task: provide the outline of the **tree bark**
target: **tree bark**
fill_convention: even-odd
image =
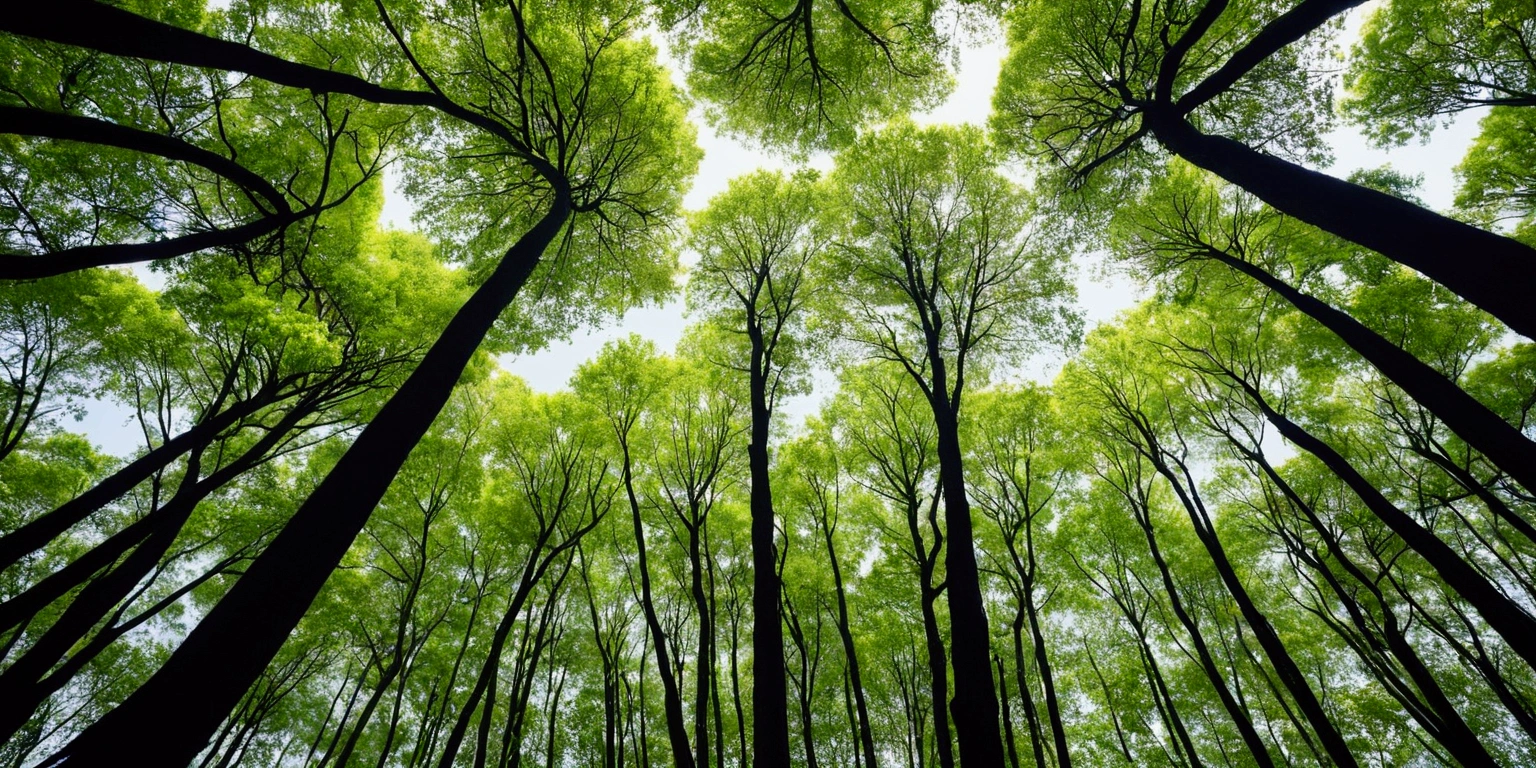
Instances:
[[[933,377],[930,399],[936,427],[937,450],[945,507],[947,547],[945,551],[946,595],[950,611],[951,661],[954,671],[955,697],[949,701],[962,763],[968,768],[1002,768],[1005,759],[1000,735],[998,702],[991,671],[990,632],[980,587],[973,528],[963,469],[963,456],[959,440],[958,405],[949,394],[944,362],[935,338],[930,337],[928,357]]]
[[[1517,604],[1498,590],[1450,547],[1387,499],[1341,455],[1326,443],[1272,408],[1260,392],[1234,372],[1226,371],[1227,376],[1238,384],[1286,439],[1315,456],[1351,488],[1374,514],[1430,565],[1447,585],[1475,608],[1483,618],[1527,664],[1536,667],[1536,621]]]
[[[767,393],[767,359],[762,328],[748,306],[748,328],[751,350],[749,390],[751,415],[751,435],[748,450],[750,481],[751,548],[753,565],[752,698],[754,721],[752,744],[754,768],[776,768],[789,765],[788,702],[783,632],[779,603],[781,588],[777,567],[774,514],[770,482],[768,445],[771,415]]]

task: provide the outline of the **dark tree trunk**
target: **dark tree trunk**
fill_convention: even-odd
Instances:
[[[868,710],[857,653],[851,628],[845,588],[833,538],[833,530],[825,513],[819,519],[832,573],[837,601],[837,626],[845,655],[852,697],[855,704],[857,719],[857,732],[864,768],[877,768],[876,756]]]
[[[930,403],[935,418],[937,451],[944,500],[947,546],[945,551],[946,595],[950,611],[951,661],[954,672],[955,695],[950,704],[962,764],[967,768],[1002,768],[1005,759],[1000,736],[998,702],[991,671],[990,632],[980,587],[972,520],[963,469],[963,456],[959,440],[958,395],[951,399],[945,365],[935,337],[930,333],[928,359],[932,372]]]
[[[123,744],[136,744],[140,762],[170,765],[189,764],[277,652],[343,556],[406,459],[448,399],[461,374],[493,324],[515,296],[570,215],[569,192],[562,187],[551,210],[505,254],[495,271],[460,309],[414,371],[245,574],[178,647],[162,668],[124,701],[44,762],[50,766],[67,759],[72,767],[119,764]],[[147,733],[157,734],[155,739],[138,738]]]
[[[1273,768],[1274,764],[1247,711],[1238,703],[1208,646],[1199,624],[1186,608],[1171,574],[1171,570],[1157,541],[1150,516],[1150,509],[1143,503],[1136,507],[1137,522],[1143,531],[1153,560],[1157,567],[1172,610],[1189,635],[1200,665],[1242,738],[1246,747],[1259,765]]]
[[[145,527],[146,538],[115,568],[86,586],[35,644],[0,676],[0,735],[7,737],[23,724],[38,704],[68,681],[57,676],[44,677],[53,666],[88,635],[147,576],[152,573],[173,544],[200,501],[255,464],[285,437],[310,410],[302,407],[294,409],[244,453],[203,480],[197,480],[201,465],[200,450],[190,458],[183,484],[162,509],[144,519],[154,518],[153,525]],[[118,540],[128,544],[128,536]]]
[[[1010,768],[1020,768],[1015,739],[1006,679],[1006,671],[1001,656],[993,656],[998,675],[997,679],[999,696],[1004,733],[1004,740]]]
[[[748,331],[751,347],[749,392],[751,415],[751,435],[748,450],[750,481],[751,548],[753,565],[752,702],[754,713],[753,744],[753,768],[776,768],[789,765],[788,702],[783,633],[779,604],[780,586],[774,540],[775,526],[770,480],[768,445],[771,415],[767,390],[767,360],[763,331],[752,309],[748,307]]]
[[[698,634],[695,651],[693,716],[694,732],[694,762],[697,768],[710,768],[710,733],[709,722],[711,685],[713,676],[712,651],[713,619],[710,602],[704,588],[704,564],[701,546],[706,517],[697,510],[698,502],[694,502],[691,524],[687,525],[688,531],[688,555],[690,562],[690,591],[698,617]]]
[[[696,768],[689,744],[677,680],[668,649],[668,639],[657,614],[652,593],[650,573],[640,502],[633,485],[632,461],[626,434],[620,434],[623,457],[622,473],[631,509],[641,587],[641,605],[657,661],[658,671],[663,687],[665,722],[674,762],[677,768]],[[645,723],[642,706],[642,730]]]
[[[1027,665],[1023,637],[1023,628],[1026,621],[1025,613],[1027,609],[1021,604],[1012,625],[1016,682],[1019,688],[1033,756],[1036,768],[1047,768],[1046,756],[1038,714],[1032,691],[1027,681],[1025,672]],[[1001,697],[1006,699],[1005,692]]]
[[[1495,761],[1457,711],[1440,685],[1409,641],[1390,603],[1377,584],[1344,550],[1338,539],[1315,511],[1272,466],[1263,454],[1231,440],[1234,447],[1261,470],[1322,540],[1328,553],[1375,601],[1381,614],[1380,632],[1387,650],[1405,670],[1432,713],[1432,718],[1421,715],[1418,706],[1408,707],[1410,714],[1463,765],[1496,765]],[[1357,631],[1368,637],[1377,635],[1365,618],[1365,608],[1350,589],[1340,582],[1327,563],[1317,556],[1299,540],[1293,541],[1285,535],[1286,543],[1297,556],[1320,574],[1346,609]],[[1372,641],[1373,649],[1356,648],[1364,654],[1379,653],[1379,641]]]
[[[209,443],[214,437],[243,418],[275,402],[275,398],[258,396],[239,402],[160,445],[126,465],[85,492],[55,509],[0,537],[0,571],[8,568],[26,555],[43,547],[55,538],[103,507],[125,494],[188,452]]]
[[[1203,134],[1170,110],[1153,108],[1145,116],[1146,125],[1167,150],[1245,189],[1283,213],[1379,253],[1420,272],[1494,316],[1520,335],[1536,339],[1536,275],[1536,251],[1521,243],[1441,215],[1394,196],[1319,173],[1256,150],[1226,137]]]
[[[938,552],[944,537],[938,529],[936,512],[941,492],[936,489],[929,506],[929,519],[936,540],[931,548],[926,548],[921,533],[918,510],[919,501],[914,494],[907,499],[906,516],[920,578],[920,607],[923,621],[925,646],[929,671],[930,701],[934,717],[934,730],[939,768],[954,768],[954,757],[948,711],[945,706],[949,687],[946,651],[937,620],[935,605],[944,588],[934,584]]]
[[[1180,480],[1163,458],[1160,450],[1154,447],[1156,468],[1172,486],[1225,587],[1233,598],[1276,672],[1334,763],[1345,768],[1352,768],[1358,764],[1343,737],[1332,723],[1306,678],[1267,619],[1258,609],[1235,571],[1216,533],[1187,469],[1180,463],[1184,483]]]
[[[1536,444],[1441,373],[1392,343],[1344,312],[1298,290],[1262,268],[1218,250],[1210,250],[1210,257],[1254,279],[1330,330],[1412,398],[1438,417],[1455,433],[1528,490],[1536,491]],[[1536,541],[1536,528],[1500,503],[1494,511],[1532,541]]]
[[[1227,375],[1244,390],[1283,437],[1315,456],[1351,488],[1373,513],[1430,565],[1447,585],[1475,608],[1483,618],[1527,664],[1536,667],[1536,621],[1435,535],[1387,499],[1341,455],[1326,443],[1272,408],[1258,390],[1235,373],[1226,370]]]

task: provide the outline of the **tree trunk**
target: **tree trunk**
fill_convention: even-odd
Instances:
[[[1262,268],[1218,250],[1211,250],[1210,257],[1254,279],[1330,330],[1392,382],[1445,423],[1455,433],[1528,490],[1536,491],[1536,444],[1441,373],[1392,343],[1344,312],[1298,290]],[[1500,516],[1531,540],[1536,542],[1536,529],[1527,521],[1511,513],[1502,504],[1493,511],[1503,510],[1508,514]]]
[[[1447,585],[1475,608],[1483,618],[1527,664],[1536,667],[1536,620],[1501,592],[1434,534],[1389,501],[1341,455],[1326,443],[1272,408],[1256,388],[1231,372],[1227,372],[1285,438],[1318,458],[1348,485],[1373,513],[1430,565]]]
[[[1434,715],[1434,722],[1424,722],[1413,707],[1410,712],[1462,765],[1495,765],[1495,761],[1457,711],[1440,685],[1409,641],[1390,604],[1373,579],[1349,557],[1334,534],[1304,499],[1278,474],[1261,453],[1237,445],[1233,445],[1259,467],[1292,506],[1302,513],[1329,553],[1375,600],[1382,615],[1381,631],[1388,651],[1404,669]],[[1297,542],[1286,541],[1295,552],[1323,577],[1336,597],[1344,605],[1358,631],[1368,636],[1374,635],[1365,619],[1364,608],[1349,589],[1337,579],[1328,565]]]
[[[169,765],[188,764],[275,655],[346,552],[411,451],[435,419],[482,340],[517,293],[571,213],[569,190],[559,187],[552,209],[505,254],[497,268],[457,313],[409,377],[245,574],[186,638],[162,668],[125,700],[43,763],[51,766],[67,759],[72,767],[118,765],[124,744],[135,744],[140,762]]]
[[[783,634],[779,604],[780,586],[774,540],[774,512],[770,484],[768,445],[771,415],[767,395],[767,361],[762,329],[748,307],[748,331],[751,345],[750,382],[751,436],[748,449],[750,480],[751,549],[753,566],[752,701],[754,712],[753,743],[753,768],[776,768],[789,765],[788,704]]]
[[[1512,239],[1451,219],[1396,197],[1320,173],[1258,151],[1226,137],[1203,134],[1180,117],[1154,108],[1145,115],[1145,123],[1168,151],[1248,191],[1281,212],[1367,248],[1418,271],[1496,317],[1515,332],[1536,339],[1536,279],[1536,250]]]
[[[1258,640],[1271,664],[1334,763],[1345,768],[1353,768],[1358,765],[1346,742],[1324,710],[1306,678],[1267,619],[1257,608],[1227,556],[1188,472],[1181,463],[1180,468],[1188,485],[1182,483],[1163,459],[1154,460],[1157,469],[1172,486],[1224,585],[1237,604],[1243,617]],[[1161,450],[1154,448],[1161,457]]]
[[[857,730],[864,768],[877,768],[876,756],[868,710],[857,653],[851,628],[844,584],[833,538],[833,531],[824,513],[819,519],[832,573],[837,601],[837,626],[847,662],[849,681],[857,715]]]
[[[650,574],[640,503],[634,489],[631,458],[626,434],[620,434],[623,462],[622,471],[631,510],[636,544],[637,566],[640,573],[642,609],[656,657],[658,671],[663,687],[664,710],[668,736],[675,765],[679,768],[696,768],[689,745],[678,685],[668,650],[668,639],[657,614],[652,593]],[[642,705],[642,730],[645,723]]]
[[[990,632],[980,587],[972,521],[963,469],[963,458],[958,433],[958,409],[949,396],[944,362],[935,341],[930,341],[929,360],[933,373],[930,402],[935,420],[938,456],[945,508],[947,545],[945,553],[947,603],[950,609],[951,661],[954,672],[955,696],[950,702],[962,765],[968,768],[1002,768],[1005,759],[999,729],[999,708],[991,671]]]

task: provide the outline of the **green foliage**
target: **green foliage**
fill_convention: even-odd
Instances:
[[[689,62],[689,85],[706,100],[705,117],[728,133],[749,137],[796,154],[849,145],[865,127],[936,105],[953,86],[945,64],[950,48],[939,3],[928,0],[873,2],[866,0],[781,0],[768,4],[734,1],[701,3],[695,17],[683,23],[681,38]]]
[[[286,206],[312,210],[266,233],[129,270],[100,267],[0,285],[0,546],[104,493],[0,570],[0,764],[34,764],[129,696],[247,572],[487,277],[504,266],[532,271],[303,619],[207,744],[199,765],[635,765],[698,760],[697,768],[751,762],[757,623],[781,621],[792,753],[808,765],[864,765],[865,726],[880,764],[943,766],[954,726],[947,554],[974,547],[995,673],[1019,765],[1182,765],[1334,764],[1298,691],[1308,691],[1362,765],[1529,763],[1536,759],[1536,672],[1420,550],[1387,524],[1338,462],[1517,605],[1536,601],[1536,501],[1476,435],[1447,426],[1447,403],[1420,398],[1317,306],[1344,316],[1530,438],[1536,398],[1536,347],[1402,264],[1294,220],[1147,143],[1157,112],[1204,93],[1178,120],[1272,154],[1321,162],[1331,110],[1332,23],[1313,29],[1211,94],[1201,86],[1302,3],[1081,0],[1012,4],[1005,13],[1009,44],[991,126],[917,126],[906,116],[949,91],[953,25],[989,23],[995,4],[582,0],[566,3],[272,2],[125,4],[124,8],[314,69],[357,77],[373,99],[206,68],[123,57],[20,35],[0,35],[0,106],[88,119],[181,142],[244,169],[236,172],[106,143],[0,132],[0,249],[34,260],[75,248],[131,246],[262,222]],[[1530,235],[1529,9],[1501,2],[1393,0],[1375,11],[1349,64],[1345,113],[1386,144],[1424,135],[1453,111],[1497,101],[1459,172],[1458,216]],[[695,323],[672,351],[634,334],[591,351],[563,391],[543,392],[496,369],[495,354],[532,349],[675,292],[682,249],[698,253],[685,290]],[[836,149],[831,171],[749,172],[687,217],[681,203],[699,163],[691,101],[720,128],[797,156]],[[767,438],[779,614],[754,616],[753,476],[748,462],[755,380],[776,418]],[[1148,300],[1084,334],[1069,262],[1100,250],[1153,290]],[[974,542],[952,542],[937,446],[956,421]],[[424,231],[379,229],[387,163],[398,163]],[[503,264],[520,238],[563,205],[571,211],[546,254]],[[1380,167],[1349,180],[1415,203],[1420,181]],[[78,417],[125,422],[136,446],[110,456]],[[674,77],[645,33],[663,25],[686,69]],[[1047,352],[1062,368],[1053,381],[1022,381],[1021,364]],[[68,633],[36,678],[18,682],[24,658]],[[71,620],[124,576],[126,587],[74,630]],[[1004,154],[1032,157],[1032,187],[1019,183]]]
[[[1358,43],[1353,48],[1344,81],[1349,94],[1343,105],[1345,114],[1365,127],[1374,140],[1385,145],[1401,144],[1412,138],[1427,138],[1432,130],[1454,113],[1492,104],[1529,106],[1536,91],[1536,59],[1532,58],[1528,40],[1536,27],[1536,14],[1528,4],[1509,0],[1394,0],[1383,4],[1367,19]]]

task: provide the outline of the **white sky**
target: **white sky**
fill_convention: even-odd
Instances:
[[[1468,114],[1436,132],[1429,143],[1385,150],[1374,149],[1353,126],[1344,126],[1328,135],[1337,160],[1328,172],[1343,177],[1356,169],[1390,165],[1404,173],[1422,176],[1421,196],[1432,208],[1449,209],[1455,189],[1453,170],[1477,132],[1478,114]],[[687,324],[680,294],[665,306],[634,309],[617,322],[602,328],[581,330],[537,353],[500,358],[501,367],[527,380],[538,391],[563,389],[577,366],[597,353],[604,342],[635,333],[653,340],[661,350],[673,350]],[[961,50],[956,88],[938,109],[913,117],[917,123],[970,123],[984,126],[990,110],[992,95],[1006,47],[999,34],[995,40],[978,42]],[[789,168],[784,159],[715,132],[695,113],[699,143],[705,154],[693,186],[684,203],[689,210],[701,209],[736,176],[761,168]],[[1136,303],[1145,294],[1131,279],[1103,276],[1097,265],[1079,265],[1077,286],[1080,306],[1090,328]],[[131,413],[123,407],[97,401],[79,426],[105,451],[121,455],[138,448],[138,438],[128,421]],[[814,411],[830,390],[830,376],[818,376],[817,392],[785,402],[780,410],[791,425]],[[412,207],[388,177],[381,224],[410,228]],[[1058,370],[1062,360],[1045,358],[1028,361],[1022,370],[1032,378],[1047,379]],[[1376,5],[1375,1],[1355,10],[1347,22],[1352,39],[1361,19]],[[831,158],[824,154],[811,158],[810,164],[824,170],[831,168]],[[694,260],[684,253],[685,265]]]
[[[1428,144],[1384,150],[1372,148],[1362,134],[1352,126],[1342,126],[1327,137],[1335,152],[1335,164],[1327,171],[1341,177],[1361,168],[1374,168],[1389,164],[1402,172],[1423,177],[1421,196],[1431,206],[1441,210],[1451,206],[1455,183],[1452,171],[1477,133],[1477,116],[1463,116],[1448,128],[1439,130]],[[501,357],[502,366],[542,392],[563,389],[577,366],[597,353],[604,342],[635,333],[653,340],[663,351],[674,348],[688,323],[680,296],[664,306],[632,310],[619,322],[603,328],[580,331],[569,340],[532,354]],[[962,49],[955,90],[939,108],[913,117],[917,123],[986,124],[1006,45],[998,34],[997,38]],[[715,132],[695,114],[704,160],[684,205],[691,210],[700,209],[734,177],[759,168],[788,168],[782,159]],[[1110,320],[1145,296],[1144,291],[1130,279],[1103,275],[1099,265],[1078,265],[1078,300],[1089,327]],[[792,423],[815,411],[822,398],[830,394],[823,375],[817,392],[786,402],[783,409]],[[1024,365],[1025,376],[1047,380],[1059,369],[1061,360],[1036,359]],[[384,218],[405,221],[409,204],[397,195],[388,196]],[[1373,2],[1355,11],[1349,21],[1349,38],[1353,38],[1363,16],[1377,4]],[[831,167],[831,158],[820,154],[809,163],[825,170]]]

